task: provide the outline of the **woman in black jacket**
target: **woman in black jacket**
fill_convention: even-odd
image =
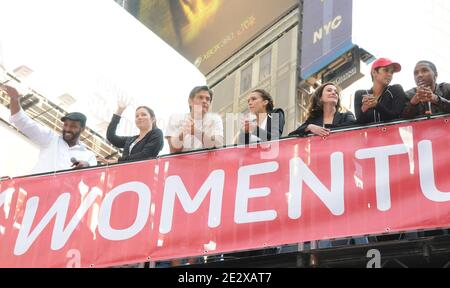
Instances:
[[[162,149],[164,144],[163,132],[157,127],[155,115],[152,109],[145,106],[141,106],[136,109],[135,116],[135,123],[139,131],[139,135],[129,137],[117,136],[116,133],[117,126],[120,122],[121,116],[126,107],[127,106],[119,102],[118,109],[117,111],[113,116],[107,130],[107,139],[115,146],[119,148],[123,148],[123,155],[119,158],[119,162],[135,160],[142,160],[156,157]]]
[[[308,110],[308,118],[303,124],[294,131],[288,134],[291,136],[304,136],[310,133],[320,136],[329,136],[331,129],[347,126],[355,124],[355,117],[352,113],[343,109],[340,102],[340,89],[333,83],[329,82],[324,84],[323,84],[314,92],[311,103]]]
[[[380,58],[373,63],[371,71],[373,86],[370,90],[360,90],[355,93],[355,97],[354,104],[356,117],[358,123],[363,124],[377,123],[394,120],[400,118],[407,102],[407,97],[401,85],[394,85],[390,86],[394,73],[401,71],[401,65],[386,58]]]
[[[285,121],[284,111],[280,108],[274,108],[273,98],[268,92],[262,89],[256,89],[250,93],[247,100],[250,119],[246,119],[243,121],[242,128],[238,136],[238,144],[246,144],[258,142],[275,140],[280,138],[283,132]]]

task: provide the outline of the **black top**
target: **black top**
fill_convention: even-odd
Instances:
[[[352,112],[349,111],[344,113],[338,112],[335,113],[332,124],[326,124],[325,127],[331,129],[340,128],[353,125],[356,123],[355,118]],[[322,115],[319,117],[311,117],[306,120],[303,124],[294,131],[288,134],[291,136],[304,136],[311,132],[305,132],[308,125],[312,124],[319,126],[323,126],[323,117]]]
[[[285,118],[284,111],[280,108],[276,108],[271,112],[267,114],[267,118],[266,129],[262,129],[258,125],[254,132],[250,133],[246,133],[240,132],[238,142],[240,144],[249,144],[250,134],[252,134],[258,137],[263,141],[269,141],[279,139],[282,135],[285,123]]]
[[[367,90],[358,90],[355,94],[354,107],[357,120],[358,123],[363,124],[375,123],[393,120],[401,117],[403,110],[406,105],[407,99],[406,95],[401,85],[392,85],[385,88],[381,96],[379,97],[377,106],[368,110],[368,111],[364,113],[361,111],[362,103],[362,99],[364,95],[369,94],[373,94],[373,89]]]
[[[434,94],[438,96],[438,104],[431,103],[431,109],[433,114],[438,113],[450,113],[450,83],[441,83],[437,84],[435,89]],[[413,118],[416,116],[425,115],[428,108],[428,103],[419,103],[416,105],[411,104],[410,101],[408,102],[403,112],[403,117],[408,118]],[[415,96],[417,88],[414,88],[407,91],[406,94],[408,100],[410,100]]]
[[[119,158],[119,162],[133,160],[142,160],[156,157],[163,147],[164,143],[163,133],[159,128],[155,128],[145,135],[145,137],[135,144],[131,152],[129,150],[131,145],[139,136],[126,137],[118,136],[116,134],[117,125],[119,124],[121,117],[115,114],[114,114],[110,123],[107,130],[107,139],[115,146],[119,148],[124,148],[123,155]]]

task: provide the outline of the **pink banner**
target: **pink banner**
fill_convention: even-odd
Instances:
[[[73,172],[21,178],[0,182],[0,267],[102,267],[123,264],[220,253],[316,240],[450,226],[450,156],[447,152],[450,139],[448,118],[430,120],[336,133],[325,139],[318,137],[290,139],[244,148],[237,147],[168,157],[160,159]]]

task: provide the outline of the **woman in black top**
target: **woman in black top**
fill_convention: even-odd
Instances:
[[[242,124],[243,127],[238,136],[238,144],[246,144],[264,141],[268,141],[277,139],[281,137],[285,123],[285,117],[283,109],[278,108],[274,108],[273,98],[268,92],[262,89],[256,89],[249,94],[247,101],[248,105],[249,115],[254,117],[252,119],[245,119]]]
[[[392,120],[400,118],[406,105],[407,97],[401,85],[394,85],[390,86],[394,73],[401,71],[401,65],[385,58],[381,58],[373,63],[371,71],[373,86],[370,90],[360,90],[355,93],[355,97],[354,104],[356,117],[358,123],[363,124],[378,123]]]
[[[117,111],[113,116],[107,130],[107,139],[115,146],[119,148],[124,148],[122,157],[119,158],[119,162],[133,160],[141,160],[156,157],[162,149],[164,144],[163,132],[157,127],[155,115],[152,109],[145,106],[141,106],[136,109],[135,116],[135,123],[139,131],[139,135],[128,137],[117,136],[116,133],[117,126],[120,122],[121,116],[126,107],[127,106],[119,102],[118,109]]]
[[[312,133],[319,136],[329,136],[331,129],[347,126],[355,124],[355,119],[354,114],[348,111],[346,113],[341,106],[339,94],[340,92],[339,88],[333,83],[329,82],[321,85],[314,93],[308,111],[308,117],[305,123],[304,123],[294,131],[288,134],[293,137],[294,135],[303,136]]]

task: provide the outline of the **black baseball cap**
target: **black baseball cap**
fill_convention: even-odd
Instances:
[[[71,112],[73,113],[68,113],[68,114],[61,118],[61,121],[69,120],[76,121],[80,122],[81,126],[84,127],[86,126],[86,123],[87,119],[85,115],[79,112]]]

